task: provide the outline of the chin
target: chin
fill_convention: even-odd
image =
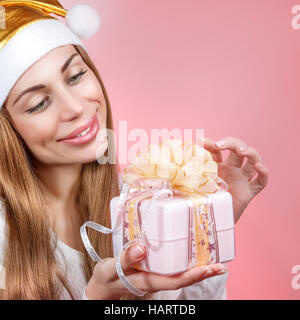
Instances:
[[[107,141],[103,142],[99,145],[98,146],[96,152],[96,158],[98,161],[101,157],[102,159],[102,157],[108,148],[108,141],[106,140]]]
[[[95,161],[96,161],[96,157],[95,153],[88,153],[90,154],[85,153],[82,157],[80,157],[78,162],[85,163],[89,163]]]
[[[99,146],[99,143],[95,143],[91,146],[85,149],[83,149],[80,151],[80,155],[81,161],[79,162],[86,163],[92,162],[102,157],[107,149],[108,143],[107,145],[107,140],[104,144],[103,141]]]

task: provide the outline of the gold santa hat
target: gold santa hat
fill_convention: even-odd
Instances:
[[[100,19],[96,10],[87,5],[77,5],[68,10],[64,9],[62,5],[56,0],[30,1],[8,1],[0,0],[0,108],[2,107],[10,91],[23,73],[33,64],[48,52],[57,47],[69,44],[79,45],[88,51],[80,39],[85,39],[91,37],[98,29],[100,25]],[[54,14],[65,18],[66,24],[56,18],[49,14]]]

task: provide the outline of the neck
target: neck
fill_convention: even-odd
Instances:
[[[82,168],[82,163],[72,164],[67,164],[51,165],[39,163],[34,167],[36,167],[36,171],[44,186],[51,201],[58,202],[67,206],[74,203],[74,188],[80,176]]]
[[[79,163],[79,164],[52,165],[37,163],[36,162],[35,167],[37,174],[45,187],[47,200],[50,210],[49,220],[52,230],[55,232],[56,236],[66,244],[76,250],[80,250],[85,251],[82,247],[82,242],[79,235],[80,221],[80,215],[77,210],[74,195],[75,187],[81,174],[83,164]]]

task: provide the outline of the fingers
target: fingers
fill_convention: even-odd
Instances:
[[[218,263],[220,264],[214,264],[205,266],[195,267],[189,270],[178,275],[173,276],[171,280],[175,280],[175,284],[170,282],[171,288],[173,288],[177,289],[192,285],[193,284],[203,280],[207,278],[226,273],[226,267],[222,264]]]
[[[247,157],[247,161],[246,162],[243,166],[242,169],[242,173],[246,176],[248,177],[249,181],[254,177],[257,172],[255,165],[257,163],[261,163],[262,161],[262,159],[258,151],[251,147],[248,147],[246,151],[242,152],[243,155]]]
[[[218,162],[222,162],[223,160],[221,152],[218,148],[213,140],[209,138],[205,137],[204,138],[202,141],[200,137],[198,141],[197,141],[199,145],[210,152],[214,161]]]
[[[231,151],[228,157],[225,162],[229,165],[235,166],[239,168],[242,167],[243,162],[244,160],[244,156],[242,153],[242,151],[247,149],[247,144],[244,142],[236,138],[232,137],[227,137],[218,141],[216,144],[217,145],[219,150],[223,150],[227,149],[231,150]]]
[[[138,258],[134,257],[133,247],[130,247],[122,253],[122,267],[124,274],[127,269],[126,277],[130,283],[140,290],[152,293],[163,290],[174,290],[192,285],[193,284],[208,278],[226,273],[226,267],[221,263],[202,266],[196,266],[182,273],[171,276],[164,275],[135,270],[131,268],[133,264],[144,257],[144,254]],[[119,296],[126,294],[127,290],[118,278],[115,267],[115,258],[106,258],[105,262],[101,262],[96,265],[97,271],[97,277],[100,281],[108,293],[108,296]]]
[[[269,172],[268,168],[260,163],[257,163],[255,166],[256,169],[258,174],[256,178],[252,181],[251,180],[250,187],[253,194],[254,195],[255,195],[260,191],[267,185],[269,177]]]
[[[131,270],[134,264],[141,260],[145,257],[145,249],[143,245],[133,245],[124,250],[121,254],[120,260],[122,269],[125,275]],[[107,281],[112,281],[118,279],[116,268],[116,258],[106,258],[101,262],[97,264],[97,270],[98,278],[103,277]]]
[[[248,176],[249,181],[253,180],[250,184],[252,191],[256,194],[263,188],[267,185],[269,175],[268,170],[262,163],[262,159],[258,151],[244,142],[236,138],[230,137],[226,137],[216,143],[219,147],[219,150],[227,149],[231,150],[230,154],[228,158],[225,162],[228,165],[232,165],[238,167],[242,167],[242,172],[247,178]],[[256,178],[254,179],[255,174],[258,174]],[[246,162],[243,161],[246,156]]]
[[[128,272],[133,266],[135,264],[139,261],[143,259],[145,256],[145,249],[143,245],[139,244],[137,245],[135,245],[131,246],[123,251],[120,258],[121,264],[122,269],[124,273]]]
[[[134,283],[136,283],[137,287],[141,290],[147,291],[151,293],[158,291],[165,290],[176,290],[193,284],[203,280],[210,277],[215,276],[219,274],[224,274],[226,271],[226,267],[222,264],[213,264],[211,265],[194,267],[189,270],[173,276],[168,276],[145,272],[141,272],[138,274],[132,274],[128,276],[128,279]],[[223,271],[220,273],[218,272]]]

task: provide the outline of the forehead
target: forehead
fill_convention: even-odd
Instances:
[[[73,45],[67,45],[56,48],[52,50],[42,57],[26,70],[18,80],[12,89],[11,92],[12,95],[20,90],[24,89],[24,87],[30,85],[30,84],[34,85],[36,81],[39,81],[39,79],[43,79],[49,75],[50,71],[55,72],[60,72],[61,68],[68,58],[73,54],[77,52]]]

